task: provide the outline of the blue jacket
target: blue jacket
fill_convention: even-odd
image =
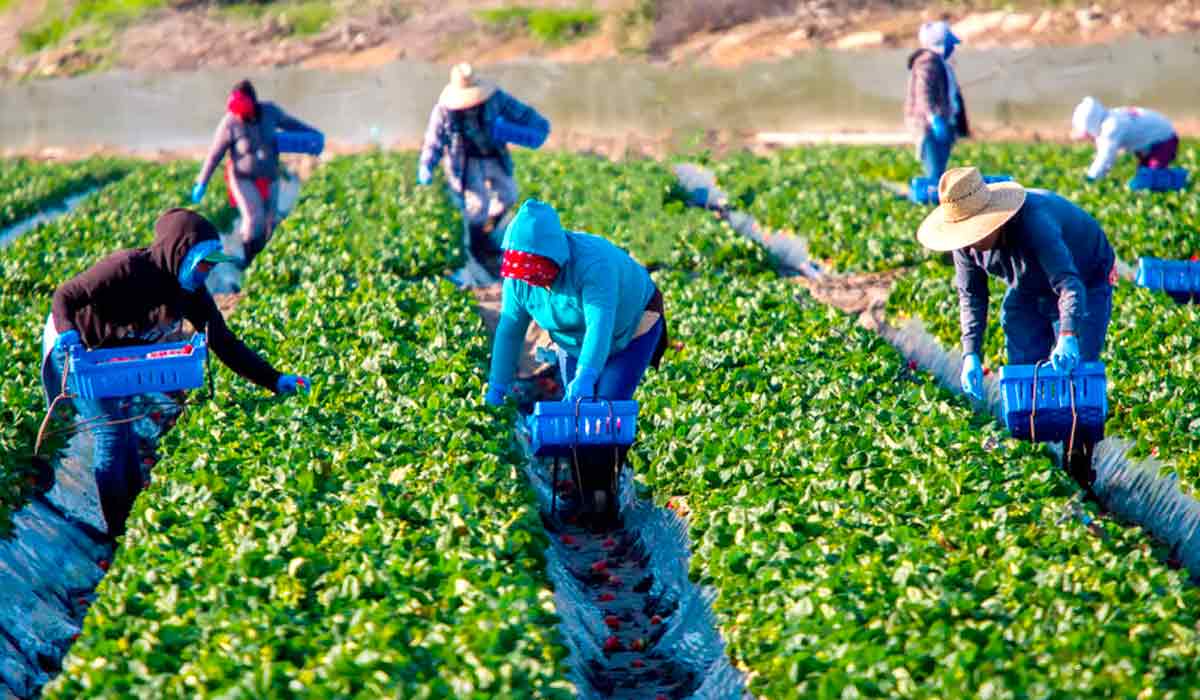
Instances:
[[[456,128],[449,109],[439,103],[432,110],[425,134],[419,162],[421,167],[430,171],[442,160],[444,154],[448,154],[449,160],[446,172],[449,185],[455,192],[462,192],[467,158],[466,136]],[[514,124],[549,133],[550,123],[535,110],[502,90],[497,90],[483,105],[482,123],[489,136],[495,119],[501,116]],[[505,143],[494,143],[494,147],[499,161],[506,174],[511,176],[513,172],[512,158]]]
[[[1033,301],[1043,297],[1056,297],[1061,332],[1075,332],[1086,309],[1087,290],[1108,285],[1108,276],[1114,264],[1115,255],[1101,226],[1085,211],[1059,195],[1043,190],[1030,189],[1022,207],[1004,227],[996,246],[992,250],[980,252],[964,248],[953,253],[960,306],[961,339],[964,353],[980,353],[986,331],[988,300],[988,274],[1002,278],[1013,291]]]
[[[559,229],[534,235],[514,222],[508,227],[503,248],[537,254],[554,260],[561,269],[550,289],[533,286],[521,280],[504,279],[501,312],[494,343],[489,383],[493,386],[506,386],[511,383],[530,320],[536,321],[565,352],[578,359],[579,368],[603,370],[610,356],[628,346],[656,289],[646,269],[616,245],[598,236]]]

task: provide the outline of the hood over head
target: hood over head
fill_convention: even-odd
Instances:
[[[962,42],[951,30],[949,25],[946,21],[925,22],[919,30],[918,39],[922,47],[933,51],[939,54],[944,58],[949,58],[955,47]]]
[[[507,228],[502,245],[503,250],[514,250],[537,255],[550,259],[561,268],[567,261],[570,256],[566,233],[563,229],[557,212],[552,206],[538,200],[530,199],[525,202]]]
[[[1077,138],[1095,137],[1099,135],[1103,122],[1107,114],[1107,110],[1101,102],[1093,97],[1087,96],[1076,106],[1072,119],[1072,137]]]
[[[214,225],[201,215],[191,210],[183,208],[173,208],[164,213],[155,223],[155,239],[147,250],[154,264],[174,277],[178,278],[184,260],[188,254],[197,244],[212,240],[219,240],[219,235]]]

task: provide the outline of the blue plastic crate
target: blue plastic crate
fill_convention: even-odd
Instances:
[[[939,204],[938,183],[930,178],[922,177],[915,177],[910,181],[909,195],[910,201],[918,204],[935,205]],[[984,175],[983,178],[986,184],[993,184],[1012,181],[1011,175]]]
[[[1142,256],[1139,261],[1136,279],[1137,285],[1152,290],[1173,293],[1200,293],[1200,261],[1168,260]]]
[[[586,400],[578,403],[554,401],[535,403],[532,419],[532,443],[534,454],[538,456],[566,456],[572,454],[572,447],[626,447],[632,444],[635,436],[638,411],[638,401]]]
[[[204,383],[207,346],[205,334],[196,333],[188,341],[87,351],[77,346],[71,352],[68,375],[68,389],[83,398],[92,399],[123,397],[155,392],[164,392],[200,388]]]
[[[1177,168],[1153,169],[1145,167],[1139,167],[1134,177],[1129,183],[1129,187],[1134,191],[1147,190],[1159,192],[1181,190],[1187,186],[1188,178],[1188,171],[1184,168]]]
[[[276,135],[276,148],[281,153],[297,153],[318,156],[323,152],[324,144],[324,135],[317,131],[278,131]]]
[[[1102,362],[1084,363],[1069,376],[1061,375],[1048,363],[1040,365],[1009,365],[1000,370],[1000,382],[1006,428],[1015,438],[1040,442],[1065,442],[1070,438],[1072,426],[1072,380],[1074,385],[1075,441],[1095,442],[1103,439],[1107,411],[1106,378],[1105,367]],[[1037,408],[1032,433],[1029,419]]]

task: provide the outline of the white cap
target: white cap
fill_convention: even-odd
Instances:
[[[1102,103],[1093,97],[1087,96],[1075,108],[1072,119],[1072,138],[1095,137],[1099,135],[1106,111]]]
[[[952,32],[948,22],[938,21],[923,23],[918,32],[918,39],[921,46],[945,55],[947,48],[961,43],[960,39]]]

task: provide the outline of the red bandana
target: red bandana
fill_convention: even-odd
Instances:
[[[247,95],[239,90],[231,92],[227,102],[227,111],[245,120],[249,120],[253,118],[255,113],[255,105],[253,100]]]
[[[535,254],[514,250],[505,250],[503,254],[501,273],[501,277],[522,280],[534,286],[547,288],[552,284],[559,271],[559,266],[549,258]]]

